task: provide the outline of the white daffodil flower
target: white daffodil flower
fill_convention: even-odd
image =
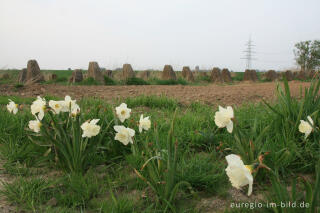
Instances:
[[[72,100],[70,96],[68,95],[65,96],[64,105],[62,111],[63,112],[68,112],[72,111],[72,109],[76,104],[76,100]]]
[[[123,126],[116,126],[118,125],[114,126],[114,130],[117,132],[115,136],[115,140],[117,140],[126,145],[129,143],[133,144],[133,139],[131,138],[135,135],[135,131],[133,129],[127,128]]]
[[[50,100],[49,103],[49,105],[52,109],[55,114],[59,114],[62,110],[64,107],[64,101],[58,101]]]
[[[82,137],[86,137],[90,138],[94,136],[98,135],[98,134],[100,131],[100,126],[95,124],[100,120],[98,119],[94,119],[89,122],[87,121],[81,125],[81,128],[83,131]]]
[[[149,117],[150,116],[143,118],[143,113],[140,118],[139,125],[139,130],[140,134],[143,130],[146,130],[146,132],[149,128],[150,130],[151,125],[151,121],[150,121]]]
[[[231,133],[232,133],[233,129],[233,123],[232,119],[234,118],[234,114],[233,110],[231,106],[226,107],[228,108],[224,108],[220,106],[219,107],[219,112],[218,110],[215,114],[215,123],[219,128],[223,128],[226,127],[228,132]]]
[[[14,102],[13,101],[9,99],[9,103],[7,105],[7,110],[11,113],[16,114],[18,111],[18,104],[14,104],[16,103]]]
[[[244,164],[240,157],[234,154],[231,154],[225,157],[228,163],[228,167],[225,170],[233,187],[239,189],[244,186],[249,184],[248,195],[249,196],[251,195],[252,191],[253,180],[252,171],[251,167]]]
[[[127,104],[123,103],[120,106],[116,107],[116,114],[121,122],[123,123],[124,121],[130,117],[131,109],[129,108],[127,108]]]
[[[46,103],[45,99],[40,97],[39,95],[36,100],[32,103],[31,108],[31,113],[36,116],[37,112],[38,114],[37,116],[40,121],[43,119],[44,115],[44,111],[46,107]]]
[[[307,117],[308,121],[300,120],[300,123],[299,128],[298,126],[300,132],[305,134],[305,138],[307,138],[312,131],[313,129],[313,127],[312,127],[314,123],[313,122],[312,118],[309,116]]]
[[[36,116],[36,120],[33,120],[29,121],[28,128],[29,126],[29,130],[30,129],[36,133],[39,133],[40,131],[40,129],[42,125],[40,121],[39,121],[37,117]]]
[[[71,116],[75,117],[76,115],[80,113],[80,108],[78,104],[74,104],[71,109]]]
[[[65,100],[61,102],[63,102],[63,106],[61,110],[63,112],[70,112],[70,115],[74,117],[78,114],[80,113],[80,108],[78,104],[77,105],[76,100],[72,100],[70,96],[68,94],[66,97],[65,95]]]

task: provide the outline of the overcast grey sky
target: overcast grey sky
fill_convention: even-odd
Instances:
[[[171,64],[177,70],[186,65],[193,67],[197,65],[208,69],[214,66],[223,67],[238,71],[245,70],[245,61],[240,59],[244,54],[245,45],[250,35],[255,45],[256,56],[258,60],[253,62],[253,68],[262,69],[282,69],[295,67],[293,49],[295,43],[302,40],[320,39],[320,0],[156,0],[4,0],[0,0],[0,68],[24,68],[29,59],[36,59],[42,69],[48,69],[87,68],[89,61],[97,61],[101,67],[111,68],[120,67],[124,63],[131,63],[134,69],[161,68],[166,64]]]

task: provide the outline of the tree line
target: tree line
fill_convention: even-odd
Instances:
[[[294,51],[296,63],[300,66],[301,70],[301,71],[305,71],[308,72],[312,70],[319,69],[320,67],[320,40],[309,40],[307,41],[302,41],[295,44],[295,48]]]

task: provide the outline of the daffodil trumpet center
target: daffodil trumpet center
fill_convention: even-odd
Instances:
[[[250,165],[245,165],[245,167],[251,172],[249,173],[253,173],[255,169],[259,168],[260,164],[259,163],[255,163]]]

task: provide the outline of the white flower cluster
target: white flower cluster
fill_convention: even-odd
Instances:
[[[133,138],[135,134],[135,130],[129,128],[122,125],[115,125],[113,129],[117,132],[115,136],[115,140],[117,140],[125,145],[128,145],[129,143],[133,144]],[[119,120],[120,120],[122,124],[126,119],[130,118],[131,109],[127,107],[127,103],[123,103],[119,105],[121,106],[116,107],[116,114]],[[142,114],[140,117],[139,126],[139,130],[140,134],[143,130],[149,130],[151,126],[151,122],[149,117],[145,117],[145,119]]]
[[[65,100],[58,101],[50,100],[48,106],[49,104],[49,109],[50,109],[54,112],[52,113],[58,114],[61,112],[69,112],[71,116],[75,116],[80,113],[80,108],[78,104],[76,104],[76,100],[72,100],[70,96],[66,95],[68,96],[65,96]],[[47,108],[45,99],[38,96],[36,100],[32,103],[31,108],[31,113],[35,116],[36,120],[29,121],[29,128],[35,132],[37,133],[40,132],[41,122],[44,117],[46,108]]]
[[[245,165],[244,164],[240,157],[234,154],[231,154],[225,157],[228,164],[226,172],[233,187],[239,189],[245,185],[249,185],[248,196],[250,196],[252,192],[253,178],[252,174],[253,170],[253,166]],[[64,112],[69,112],[73,117],[80,113],[80,107],[76,104],[76,100],[72,100],[70,96],[66,96],[64,100],[58,101],[50,100],[48,105],[55,115]],[[46,100],[38,96],[31,106],[31,113],[35,116],[36,120],[29,121],[29,128],[36,133],[40,132],[41,126],[42,126],[41,121],[44,117],[46,108]],[[219,110],[215,114],[214,120],[218,128],[226,128],[229,133],[232,133],[233,127],[234,112],[232,107],[228,106],[225,108],[219,106]],[[117,132],[114,139],[125,145],[133,144],[133,138],[135,135],[135,130],[121,125],[115,125],[113,129]],[[83,131],[82,137],[90,138],[99,134],[101,126],[97,125],[100,119],[93,119],[82,123],[81,128]],[[308,115],[307,121],[301,120],[298,128],[300,132],[305,134],[305,138],[307,138],[313,130],[314,126],[312,118]],[[115,108],[117,116],[121,123],[130,118],[131,110],[124,102],[121,105]],[[139,122],[139,132],[150,130],[151,124],[150,117],[144,117],[141,114]],[[11,113],[16,114],[18,111],[18,105],[9,99],[9,104],[7,104],[7,110]]]
[[[48,110],[52,110],[54,114],[58,115],[62,112],[69,112],[70,116],[74,117],[80,113],[80,108],[76,101],[71,99],[71,97],[67,95],[64,100],[56,101],[51,99],[48,104],[49,105]],[[29,129],[36,133],[40,132],[42,124],[41,122],[45,115],[45,111],[47,108],[47,104],[45,99],[38,96],[36,100],[32,103],[31,108],[31,113],[35,116],[35,120],[29,121],[28,125]],[[80,126],[83,131],[82,137],[86,137],[89,138],[98,135],[100,131],[100,126],[96,124],[100,119],[94,119],[90,121],[87,121]],[[18,112],[18,105],[11,100],[9,100],[9,104],[7,106],[8,112],[15,114]]]
[[[72,116],[76,116],[80,111],[80,108],[78,104],[76,104],[76,100],[72,100],[70,96],[65,96],[65,100],[58,101],[50,100],[49,103],[50,108],[52,109],[55,114],[59,114],[61,112],[70,112]]]
[[[56,100],[49,100],[47,108],[47,103],[45,99],[38,96],[36,100],[31,104],[31,113],[35,116],[35,120],[31,120],[28,125],[29,129],[36,133],[40,132],[42,124],[41,122],[44,118],[46,109],[48,110],[52,110],[53,113],[57,115],[64,112],[69,112],[70,116],[74,117],[80,113],[80,108],[76,101],[71,99],[71,97],[67,95],[64,100],[54,101]],[[133,136],[135,135],[135,131],[122,125],[116,125],[113,129],[117,132],[115,138],[115,139],[126,145],[129,143],[133,143]],[[81,128],[83,131],[82,137],[90,138],[99,134],[101,126],[97,125],[100,119],[93,119],[82,123]],[[130,118],[131,108],[130,110],[124,102],[120,106],[116,107],[116,114],[119,120],[123,123],[126,119]],[[144,117],[141,114],[139,122],[139,130],[140,134],[143,130],[148,130],[151,126],[151,122],[149,117]],[[7,105],[7,110],[11,113],[16,114],[18,111],[18,105],[9,99],[9,103]]]

